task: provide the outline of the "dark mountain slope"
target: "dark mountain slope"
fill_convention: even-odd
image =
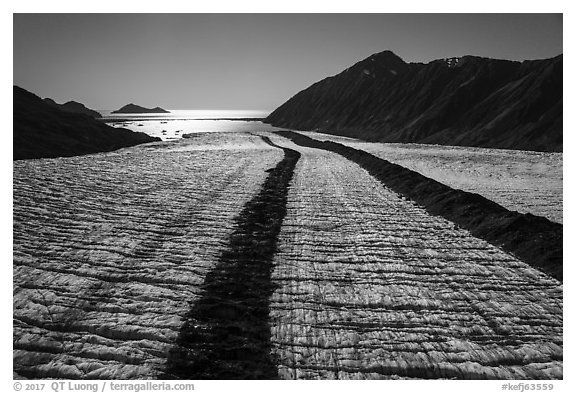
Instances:
[[[14,86],[13,91],[13,155],[14,159],[44,158],[81,155],[92,153],[110,151],[147,142],[160,141],[160,139],[151,137],[146,134],[134,132],[124,129],[111,127],[87,115],[67,112],[61,110],[50,105],[37,96],[21,88]]]
[[[78,102],[73,101],[69,101],[63,104],[58,104],[53,100],[49,98],[44,98],[44,102],[52,106],[67,112],[85,114],[94,118],[100,118],[103,116],[99,112],[92,110],[88,108],[84,105]]]
[[[437,60],[427,64],[407,63],[391,52],[387,51],[369,57],[335,76],[327,78],[300,92],[270,114],[265,121],[276,126],[306,130],[316,130],[374,141],[393,142],[407,142],[549,151],[562,151],[562,56],[544,60],[517,62],[468,56],[460,58]]]

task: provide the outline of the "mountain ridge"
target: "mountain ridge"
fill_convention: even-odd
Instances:
[[[102,115],[98,112],[94,110],[87,108],[84,104],[74,101],[69,101],[63,104],[59,104],[50,98],[44,98],[43,101],[52,106],[67,112],[85,114],[94,118],[102,118]]]
[[[407,63],[390,51],[384,51],[365,58],[336,75],[325,78],[300,91],[271,113],[264,121],[275,126],[304,130],[312,130],[382,142],[422,143],[545,151],[562,151],[562,55],[547,59],[517,61],[494,59],[472,55],[434,60],[428,63]]]
[[[111,127],[85,114],[69,112],[53,106],[34,94],[17,86],[13,86],[13,160],[23,159],[64,157],[111,151],[148,142],[160,141],[161,140],[141,132],[134,132],[127,129]]]
[[[132,103],[130,103],[115,111],[110,112],[113,113],[170,113],[170,112],[162,108],[158,107],[152,108],[153,109],[143,107]]]

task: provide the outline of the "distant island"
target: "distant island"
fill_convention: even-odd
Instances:
[[[100,118],[103,116],[98,112],[88,108],[84,105],[78,102],[73,101],[69,101],[63,104],[59,104],[50,98],[44,98],[44,103],[45,101],[49,105],[67,112],[84,114],[94,118]]]
[[[161,141],[161,139],[153,137],[141,132],[134,132],[127,129],[111,127],[82,113],[74,113],[63,109],[61,105],[54,105],[27,91],[17,86],[13,86],[13,160],[64,157],[101,152],[106,152],[149,142]]]
[[[303,130],[312,130],[380,142],[416,143],[558,152],[563,151],[563,113],[562,83],[563,55],[544,60],[508,61],[473,56],[439,59],[426,64],[405,62],[389,50],[373,55],[351,66],[339,74],[322,80],[299,92],[269,115],[264,122],[275,126]]]
[[[119,113],[123,114],[132,113],[171,113],[163,108],[157,107],[151,109],[136,105],[131,103],[131,104],[126,105],[119,109],[115,111],[110,112],[113,113]]]

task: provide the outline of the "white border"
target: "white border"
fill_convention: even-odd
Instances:
[[[485,0],[472,5],[462,1],[434,1],[414,0],[403,2],[368,1],[339,3],[323,1],[293,0],[288,2],[238,1],[227,0],[202,4],[180,1],[144,2],[121,2],[108,0],[93,2],[28,0],[3,4],[0,25],[3,31],[1,36],[3,52],[10,52],[10,58],[3,61],[2,107],[12,109],[12,82],[13,76],[12,53],[12,13],[66,13],[70,12],[87,13],[130,13],[134,12],[157,13],[296,13],[300,12],[313,13],[424,13],[454,12],[467,13],[564,13],[564,106],[568,110],[564,118],[565,156],[564,201],[565,249],[564,275],[566,283],[564,301],[565,308],[564,331],[564,381],[553,381],[555,387],[553,392],[574,391],[574,340],[571,334],[574,330],[573,306],[574,290],[571,282],[574,277],[574,252],[567,239],[574,239],[574,187],[573,174],[576,167],[573,154],[575,130],[570,110],[574,101],[571,97],[574,90],[573,33],[575,22],[570,2],[553,0],[524,2]],[[204,392],[225,389],[229,391],[259,391],[328,390],[335,392],[346,392],[359,387],[364,390],[383,392],[387,388],[392,391],[485,392],[501,391],[502,381],[366,381],[362,382],[342,381],[291,381],[276,382],[272,381],[256,382],[197,381],[196,391]],[[1,325],[1,386],[3,391],[12,392],[12,358],[11,353],[12,327],[8,316],[11,312],[12,262],[12,162],[11,156],[12,138],[12,116],[7,111],[3,137],[0,172],[3,187],[1,217],[1,232],[2,238],[0,275],[2,273],[1,312],[6,317]]]

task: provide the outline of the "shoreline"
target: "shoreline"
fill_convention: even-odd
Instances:
[[[209,121],[207,120],[216,121],[234,121],[255,122],[259,121],[261,122],[266,118],[176,118],[172,119],[162,118],[156,118],[150,119],[144,118],[132,119],[120,118],[116,119],[112,118],[99,118],[99,120],[105,123],[116,123],[133,122],[137,121],[141,122],[148,121],[181,121],[185,120],[204,121]]]

